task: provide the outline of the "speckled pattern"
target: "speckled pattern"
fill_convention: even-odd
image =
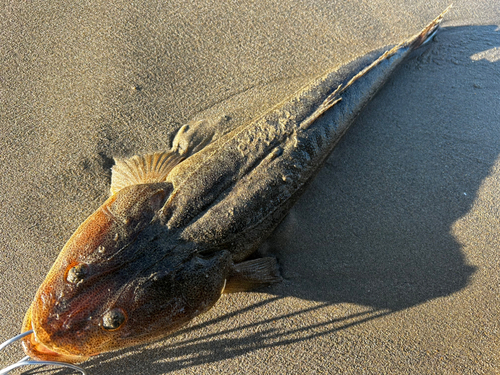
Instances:
[[[282,284],[255,292],[225,295],[212,310],[169,339],[141,347],[96,357],[83,365],[91,375],[110,374],[499,374],[499,229],[500,134],[497,127],[500,116],[499,1],[456,1],[434,43],[401,67],[360,116],[299,202],[262,251],[277,256],[285,279]],[[271,1],[230,3],[154,1],[142,2],[102,1],[3,1],[0,12],[0,146],[0,341],[18,334],[24,312],[59,251],[78,225],[103,202],[109,192],[111,159],[168,148],[175,130],[190,119],[225,115],[231,127],[256,116],[283,99],[314,76],[376,48],[401,41],[415,33],[449,5],[444,1],[429,2],[419,1]],[[1,367],[22,355],[15,346],[0,355]]]

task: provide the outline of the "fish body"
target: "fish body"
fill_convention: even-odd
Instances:
[[[117,161],[113,169],[110,198],[80,226],[66,244],[37,293],[23,323],[23,332],[33,329],[34,333],[22,339],[24,350],[29,356],[44,360],[76,363],[103,352],[115,350],[161,338],[212,307],[224,292],[244,290],[281,281],[274,258],[247,259],[280,222],[318,171],[338,141],[367,102],[373,97],[393,71],[410,52],[429,39],[442,19],[441,14],[418,35],[386,52],[376,51],[316,80],[261,117],[213,140],[201,122],[179,131],[169,152],[150,154]]]

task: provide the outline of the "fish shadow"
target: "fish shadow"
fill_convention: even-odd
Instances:
[[[453,225],[470,211],[479,188],[500,154],[500,137],[491,125],[498,121],[482,108],[496,108],[495,95],[486,95],[495,84],[489,81],[489,77],[498,75],[500,34],[496,26],[467,26],[443,29],[437,36],[435,43],[420,51],[399,68],[359,117],[351,130],[346,134],[309,188],[270,240],[270,246],[280,261],[284,277],[295,285],[293,296],[305,299],[335,303],[347,302],[394,311],[405,309],[458,291],[466,287],[476,267],[468,263],[453,232]]]
[[[265,294],[262,299],[222,314],[216,306],[205,320],[182,330],[153,347],[147,345],[98,356],[83,365],[93,375],[138,373],[161,374],[245,355],[261,349],[284,346],[337,332],[440,297],[448,296],[465,288],[476,268],[467,261],[451,231],[452,225],[470,210],[479,188],[500,153],[499,135],[490,134],[492,120],[481,108],[496,105],[495,98],[483,95],[488,86],[488,72],[499,72],[500,60],[481,59],[481,53],[500,46],[500,35],[495,26],[465,26],[446,28],[437,35],[435,42],[401,66],[359,117],[351,129],[341,141],[316,178],[285,220],[270,238],[265,250],[278,258],[284,278],[284,283],[257,291]],[[365,309],[344,312],[330,319],[302,321],[302,317],[345,303],[361,304]],[[291,297],[314,302],[310,307],[261,318],[260,312],[285,302]],[[243,314],[254,314],[255,320],[232,324]],[[280,326],[288,320],[301,321],[289,330]],[[227,297],[237,305],[237,294]]]

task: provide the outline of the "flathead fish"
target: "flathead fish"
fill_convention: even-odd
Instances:
[[[42,360],[78,363],[98,354],[156,340],[165,336],[212,307],[223,293],[247,290],[257,286],[279,282],[281,278],[274,258],[248,259],[284,217],[317,172],[357,115],[409,53],[430,39],[440,23],[444,12],[416,36],[386,51],[375,51],[316,80],[264,115],[213,140],[202,120],[191,127],[185,126],[177,133],[171,150],[118,160],[112,170],[111,197],[81,225],[65,245],[37,293],[25,317],[22,330],[34,332],[21,340],[28,356]]]

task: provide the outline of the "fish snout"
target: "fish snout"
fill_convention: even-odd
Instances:
[[[58,352],[56,352],[50,349],[44,344],[38,341],[34,333],[27,336],[22,339],[22,345],[25,352],[29,357],[34,358],[45,361],[51,361],[71,363],[79,363],[87,360],[89,356],[76,355]]]
[[[52,345],[46,344],[40,340],[37,330],[33,327],[31,313],[31,307],[29,308],[23,323],[23,332],[33,330],[33,333],[22,338],[22,346],[24,351],[29,357],[44,361],[51,361],[71,363],[77,363],[82,362],[88,359],[90,355],[75,354],[65,349],[59,348]]]
[[[102,304],[99,303],[103,297],[94,293],[79,295],[72,298],[57,298],[60,293],[54,292],[51,287],[40,290],[25,318],[23,326],[23,331],[33,330],[33,334],[24,338],[23,346],[27,355],[40,359],[74,363],[83,361],[88,357],[99,353],[100,343],[96,342],[102,331],[101,314]]]

